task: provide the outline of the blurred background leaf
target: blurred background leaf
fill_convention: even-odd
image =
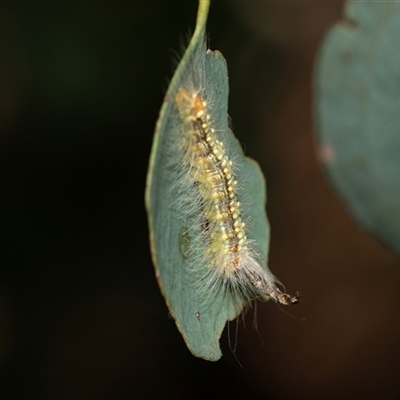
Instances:
[[[324,42],[319,58],[316,79],[317,96],[315,105],[317,114],[320,155],[332,182],[346,202],[353,214],[365,229],[375,234],[400,255],[400,55],[400,49],[398,41],[400,34],[400,4],[384,2],[378,4],[374,3],[352,2],[346,5],[344,21],[331,29]]]

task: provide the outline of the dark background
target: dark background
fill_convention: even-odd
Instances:
[[[318,149],[313,143],[312,76],[317,48],[327,28],[341,17],[341,2],[213,2],[208,25],[211,48],[221,50],[228,62],[231,86],[230,108],[234,129],[247,153],[258,160],[266,175],[268,184],[268,213],[272,228],[270,267],[291,292],[300,290],[304,294],[300,306],[285,309],[290,315],[271,303],[257,305],[258,330],[254,329],[252,312],[246,317],[246,328],[239,326],[236,356],[243,365],[242,369],[230,350],[226,334],[221,341],[224,357],[215,364],[197,359],[189,353],[167,310],[156,283],[148,246],[148,231],[143,199],[146,173],[154,126],[168,80],[172,76],[173,55],[194,25],[197,2],[189,1],[64,2],[0,2],[0,255],[0,399],[149,399],[262,398],[266,399],[315,398],[398,398],[400,394],[399,307],[400,261],[356,225],[334,193],[317,163]],[[230,323],[232,337],[237,325]]]

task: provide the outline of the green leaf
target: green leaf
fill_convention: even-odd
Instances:
[[[146,206],[148,213],[152,256],[159,285],[164,296],[169,309],[190,351],[196,356],[212,361],[218,360],[221,356],[219,340],[226,323],[240,315],[246,300],[236,298],[230,291],[224,291],[210,298],[204,298],[196,288],[196,283],[205,277],[207,272],[200,264],[198,270],[192,266],[200,256],[188,251],[194,233],[190,228],[199,215],[182,215],[182,208],[178,206],[187,200],[181,192],[174,190],[176,183],[176,152],[170,144],[179,129],[180,119],[174,100],[178,89],[184,85],[189,74],[198,69],[207,97],[207,102],[213,105],[213,120],[216,125],[219,139],[223,141],[227,152],[235,162],[237,179],[240,180],[238,197],[243,205],[243,217],[252,226],[247,236],[256,243],[256,250],[264,262],[263,267],[270,274],[266,266],[269,240],[269,227],[265,211],[265,182],[258,165],[253,161],[245,157],[239,143],[233,135],[229,127],[227,110],[228,94],[228,76],[225,60],[219,52],[205,52],[205,27],[209,2],[200,1],[196,30],[172,80],[165,97],[156,126],[146,186]]]
[[[321,49],[316,77],[317,96],[315,104],[318,124],[318,131],[321,153],[329,176],[334,186],[347,203],[352,213],[364,228],[381,238],[385,242],[400,255],[400,49],[399,45],[400,31],[400,4],[395,2],[351,2],[346,4],[344,21],[335,25],[328,34]]]

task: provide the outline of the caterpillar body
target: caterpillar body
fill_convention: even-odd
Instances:
[[[299,294],[292,296],[281,291],[276,284],[276,278],[261,267],[258,255],[251,240],[247,238],[246,216],[242,214],[242,206],[238,198],[239,183],[235,171],[234,161],[227,155],[225,143],[220,139],[217,131],[213,126],[213,117],[206,100],[201,97],[201,88],[193,89],[179,87],[174,100],[180,117],[180,139],[178,145],[181,156],[181,166],[185,172],[180,178],[187,182],[195,193],[189,206],[191,211],[199,213],[196,221],[201,225],[200,240],[205,248],[204,254],[200,255],[202,262],[206,261],[208,271],[195,288],[200,291],[204,297],[211,297],[214,291],[223,291],[228,290],[247,301],[257,298],[264,300],[271,298],[282,305],[295,304],[299,301]],[[194,245],[200,241],[192,241]]]

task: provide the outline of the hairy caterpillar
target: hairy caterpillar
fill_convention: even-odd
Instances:
[[[237,197],[238,183],[232,159],[228,156],[224,144],[213,125],[212,108],[209,112],[207,103],[200,95],[202,88],[193,89],[193,81],[189,81],[187,87],[191,87],[191,91],[183,87],[178,88],[175,98],[175,102],[181,121],[179,147],[181,154],[182,169],[187,170],[180,177],[188,182],[184,185],[180,184],[183,196],[186,190],[185,185],[191,185],[196,193],[188,205],[192,212],[200,214],[196,221],[203,221],[203,227],[201,231],[201,242],[206,244],[206,249],[203,255],[209,270],[206,277],[201,283],[203,287],[202,292],[204,296],[210,296],[214,290],[229,290],[247,300],[258,298],[264,300],[271,298],[282,305],[298,303],[299,294],[292,296],[280,291],[275,282],[275,278],[261,267],[259,257],[253,246],[252,241],[247,238],[245,216],[242,217],[242,206]],[[198,78],[194,82],[199,82]]]

